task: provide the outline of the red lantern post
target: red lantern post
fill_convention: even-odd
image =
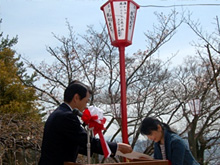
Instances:
[[[128,144],[127,118],[126,97],[126,90],[125,69],[125,47],[131,45],[132,43],[133,34],[136,16],[137,10],[140,6],[137,4],[132,0],[110,0],[104,4],[101,8],[101,9],[104,13],[105,18],[108,30],[112,45],[119,48],[120,60],[120,71],[121,93],[121,105],[122,127],[122,138],[123,142]]]

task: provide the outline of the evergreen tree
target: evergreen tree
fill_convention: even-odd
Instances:
[[[36,151],[38,150],[41,142],[42,128],[41,116],[38,111],[37,102],[38,97],[37,96],[34,88],[28,87],[24,85],[24,81],[29,82],[34,81],[34,75],[28,76],[22,62],[19,62],[20,58],[19,57],[15,57],[16,53],[12,48],[17,42],[17,37],[10,40],[8,36],[5,38],[3,37],[3,33],[0,33],[0,87],[0,141],[0,164],[18,164],[15,162],[19,162],[22,164],[28,161],[33,162],[32,154],[36,154],[40,155]],[[34,157],[34,162],[36,159]]]

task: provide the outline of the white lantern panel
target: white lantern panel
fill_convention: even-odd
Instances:
[[[127,6],[128,2],[126,1],[119,2],[115,1],[114,3],[113,1],[115,15],[116,25],[116,27],[119,41],[120,40],[124,40],[126,35],[125,33],[126,31],[126,24],[127,10]]]
[[[132,40],[132,36],[135,22],[136,12],[137,8],[136,5],[135,5],[132,3],[130,3],[130,9],[129,16],[128,31],[128,40],[131,41]]]
[[[106,21],[108,28],[110,36],[112,41],[115,41],[115,33],[114,29],[113,25],[114,27],[113,23],[113,19],[111,10],[111,6],[109,2],[104,8],[104,12],[106,20]]]

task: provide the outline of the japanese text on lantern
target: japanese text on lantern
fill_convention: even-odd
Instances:
[[[130,7],[129,18],[128,33],[128,40],[131,41],[132,39],[132,35],[134,27],[134,25],[136,14],[136,10],[137,10],[136,6],[132,3],[130,3]]]
[[[125,39],[126,24],[127,10],[127,2],[114,2],[115,15],[116,21],[116,26],[118,35],[118,39]]]
[[[106,21],[108,25],[109,31],[109,33],[113,42],[115,39],[115,34],[113,24],[113,19],[111,11],[111,7],[110,3],[108,4],[104,7],[104,8]]]

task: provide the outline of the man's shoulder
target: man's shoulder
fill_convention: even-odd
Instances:
[[[59,105],[53,112],[52,112],[48,118],[49,121],[54,120],[62,120],[62,119],[64,120],[66,118],[75,119],[77,118],[68,106],[64,104]]]
[[[57,109],[62,110],[71,111],[70,107],[68,105],[64,103],[63,103],[59,105]]]

